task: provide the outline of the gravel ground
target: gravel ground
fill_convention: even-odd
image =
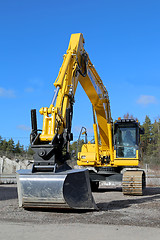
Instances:
[[[36,225],[39,224],[78,224],[87,224],[114,225],[118,226],[123,225],[143,227],[149,227],[160,228],[160,187],[147,188],[144,196],[123,196],[120,188],[105,188],[104,186],[97,192],[93,194],[96,203],[99,208],[99,211],[90,211],[88,212],[84,211],[62,210],[37,210],[31,211],[22,209],[18,207],[17,191],[16,184],[10,185],[0,185],[0,222],[3,224],[19,224],[23,223]]]

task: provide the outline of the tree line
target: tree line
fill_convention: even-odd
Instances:
[[[144,128],[144,130],[145,130],[143,135],[141,135],[141,144],[142,150],[143,162],[146,163],[153,165],[160,165],[160,118],[158,118],[152,123],[150,118],[148,117],[150,116],[146,116],[145,119],[144,123],[140,126]]]
[[[141,137],[141,146],[143,163],[145,163],[153,165],[160,165],[160,118],[158,118],[152,123],[150,118],[148,117],[150,116],[146,116],[145,119],[144,123],[140,126],[144,128],[144,133]],[[31,156],[33,155],[33,151],[30,146],[26,148],[25,149],[23,145],[21,145],[19,141],[15,144],[12,138],[11,137],[8,141],[0,136],[0,155],[2,156],[4,155],[11,156],[19,154],[19,155],[23,156],[27,155]],[[79,141],[79,145],[77,150],[77,141],[74,142],[70,144],[70,150],[71,156],[73,160],[76,160],[76,153],[80,151],[82,146],[84,142],[83,138],[82,140]],[[124,117],[125,118],[132,118],[137,119],[127,113]],[[73,156],[71,155],[74,150],[75,154]]]
[[[20,155],[22,156],[26,154],[29,155],[33,155],[33,152],[30,146],[26,148],[25,149],[23,144],[22,146],[19,141],[16,144],[12,138],[11,138],[7,141],[8,140],[4,139],[0,136],[0,156],[4,156],[13,157],[16,153],[16,155]]]

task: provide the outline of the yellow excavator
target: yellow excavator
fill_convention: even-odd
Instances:
[[[31,170],[19,170],[17,173],[17,179],[19,206],[26,208],[36,207],[57,208],[88,209],[95,209],[97,208],[92,195],[91,186],[97,188],[100,180],[122,180],[123,194],[142,195],[145,187],[145,172],[138,168],[140,157],[140,134],[144,132],[140,127],[139,123],[133,119],[119,119],[113,123],[111,116],[110,105],[108,93],[101,80],[84,47],[84,40],[83,36],[80,32],[79,34],[72,34],[67,52],[63,58],[63,62],[54,85],[56,89],[50,106],[41,108],[39,112],[43,117],[43,126],[42,130],[37,129],[36,109],[31,110],[32,131],[30,137],[31,147],[34,152],[34,162]],[[70,158],[69,149],[70,143],[73,139],[73,135],[71,132],[74,98],[78,83],[79,82],[87,95],[93,107],[93,117],[94,143],[86,141],[83,146],[77,157],[77,164],[83,169],[73,169],[66,163]]]

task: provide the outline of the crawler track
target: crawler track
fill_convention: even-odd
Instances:
[[[145,187],[146,187],[145,174],[146,173],[142,170],[136,170],[132,169],[134,170],[126,170],[123,175],[122,186],[122,190],[124,195],[143,195]]]

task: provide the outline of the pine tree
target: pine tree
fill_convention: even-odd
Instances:
[[[2,140],[1,149],[1,150],[5,152],[7,148],[8,144],[8,142],[6,140],[7,139]]]
[[[14,152],[14,146],[15,148],[14,143],[14,142],[12,138],[8,140],[7,145],[6,152],[10,153],[13,152]]]
[[[30,144],[27,150],[27,154],[32,155],[34,154],[34,152],[31,147]]]
[[[0,137],[0,149],[1,151],[2,141],[3,141],[1,135]]]
[[[152,135],[152,127],[153,129],[149,116],[146,115],[145,121],[142,126],[143,127],[145,131],[143,135],[141,137],[141,141],[143,149],[143,152],[148,154],[149,155],[151,154],[152,146],[151,148],[152,137],[153,133]]]
[[[153,122],[152,135],[152,145],[153,153],[154,161],[156,164],[160,162],[160,118],[157,122],[156,119],[154,123]]]
[[[15,151],[13,152],[17,153],[21,153],[21,149],[20,145],[21,147],[19,140],[15,146]]]
[[[21,153],[25,153],[26,152],[24,148],[24,145],[20,145],[20,149]]]

